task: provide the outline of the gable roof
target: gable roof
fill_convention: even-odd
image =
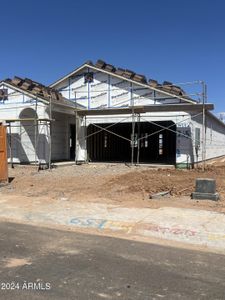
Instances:
[[[28,96],[32,98],[37,99],[47,104],[49,103],[51,98],[52,103],[69,107],[75,108],[75,104],[69,100],[63,97],[62,94],[53,88],[47,87],[42,84],[27,78],[23,79],[19,77],[16,76],[12,79],[6,79],[0,82],[1,83],[18,91],[23,93]],[[76,108],[78,108],[82,109],[83,107],[82,105],[76,104]]]
[[[160,85],[156,80],[152,79],[147,80],[145,76],[136,73],[132,71],[127,69],[117,68],[113,65],[109,64],[102,60],[98,60],[94,65],[92,61],[88,61],[76,69],[65,76],[59,79],[50,85],[48,86],[52,88],[66,79],[74,75],[86,67],[95,70],[114,76],[127,81],[141,86],[147,88],[154,90],[170,97],[177,98],[186,102],[194,104],[197,102],[186,95],[185,91],[178,86],[172,84],[171,82],[165,81]]]

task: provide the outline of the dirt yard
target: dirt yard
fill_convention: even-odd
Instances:
[[[94,164],[66,166],[50,170],[39,171],[33,166],[15,166],[15,168],[9,170],[11,179],[11,183],[0,188],[0,198],[4,197],[4,194],[21,195],[21,202],[23,196],[34,197],[47,197],[52,201],[62,199],[73,201],[102,202],[102,201],[129,207],[144,207],[157,208],[165,206],[170,207],[182,207],[211,210],[225,213],[225,162],[213,163],[207,166],[207,170],[204,173],[201,169],[189,170],[167,169],[158,169],[146,167],[131,167],[121,164]],[[216,178],[217,190],[221,196],[218,202],[203,200],[192,200],[190,197],[191,192],[194,191],[195,181],[196,178]],[[170,191],[171,196],[153,200],[148,197],[154,193],[163,191]]]

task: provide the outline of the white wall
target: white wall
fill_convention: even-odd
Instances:
[[[202,160],[202,116],[200,112],[189,114],[185,112],[169,112],[167,113],[151,113],[141,114],[141,122],[173,121],[176,125],[176,165],[183,165],[197,162]],[[225,155],[225,125],[210,114],[206,114],[206,159]],[[88,116],[86,122],[87,126],[93,123],[107,123],[128,122],[132,122],[131,116],[125,115],[113,115],[109,116]],[[86,146],[84,142],[84,137],[85,131],[83,127],[84,121],[81,122],[80,138],[80,142],[78,145],[78,155],[77,159],[82,161],[86,159]],[[200,128],[200,146],[197,153],[196,152],[195,144],[196,136],[196,128]]]
[[[62,93],[64,97],[73,100],[82,105],[90,109],[96,108],[117,107],[125,107],[133,104],[136,105],[145,105],[165,103],[178,103],[181,101],[176,98],[168,99],[168,96],[158,92],[154,92],[153,90],[128,81],[124,78],[120,78],[91,68],[83,68],[82,70],[58,84],[54,87]],[[93,82],[85,83],[85,74],[92,71],[93,75]]]
[[[10,161],[10,157],[12,154],[12,159],[14,163],[27,163],[37,161],[43,162],[48,162],[49,158],[49,143],[50,129],[49,122],[41,121],[36,128],[36,135],[37,139],[35,142],[35,130],[34,121],[22,121],[20,122],[11,122],[11,139],[9,134],[10,130],[8,126],[8,161]],[[37,100],[37,115],[35,115],[36,103],[36,99],[27,96],[22,93],[1,84],[0,88],[8,88],[8,100],[0,101],[0,119],[5,120],[33,118],[45,119],[49,119],[49,106]],[[73,110],[56,105],[52,105],[53,109],[52,119],[56,120],[52,122],[52,159],[54,160],[69,159],[69,124],[74,124],[75,122],[74,114]],[[61,113],[57,112],[53,110],[61,111]],[[11,144],[11,152],[10,149],[10,142]],[[35,145],[36,147],[36,154],[35,151]]]
[[[8,133],[8,161],[10,161],[10,151],[12,154],[13,162],[19,163],[20,162],[29,162],[44,158],[46,152],[48,152],[46,148],[48,143],[46,137],[48,130],[47,125],[39,125],[37,129],[37,135],[39,135],[39,139],[36,156],[35,155],[35,127],[33,121],[25,121],[21,122],[11,122],[11,139]],[[27,96],[22,93],[10,88],[1,83],[0,88],[8,88],[8,100],[0,101],[0,119],[5,120],[9,120],[23,118],[35,118],[35,113],[36,99]],[[38,101],[37,102],[37,118],[49,118],[46,110],[46,105]],[[11,141],[11,152],[9,147]],[[7,128],[9,134],[9,128]]]
[[[156,101],[153,99],[163,96],[156,93],[150,89],[142,88],[140,86],[104,73],[86,68],[73,77],[65,80],[56,87],[67,99],[74,99],[75,95],[77,102],[90,108],[119,107],[128,106],[132,103],[136,105],[145,105],[171,102],[171,99],[160,101]],[[201,161],[202,157],[202,140],[198,151],[198,158],[195,151],[196,128],[200,128],[200,138],[202,138],[202,116],[195,116],[195,112],[191,115],[184,112],[166,112],[161,113],[147,113],[141,115],[141,122],[173,121],[177,125],[176,157],[176,163],[179,164]],[[35,160],[48,161],[49,147],[49,127],[44,124],[38,126],[38,150],[35,157],[34,144],[34,126],[32,130],[29,123],[25,123],[19,127],[20,124],[15,122],[12,126],[12,153],[14,162],[26,162]],[[53,105],[52,140],[52,160],[70,159],[70,153],[69,138],[70,132],[70,124],[75,124],[75,118],[73,110]],[[222,155],[225,155],[225,126],[218,120],[207,113],[206,124],[207,124],[206,135],[206,159]],[[5,101],[0,101],[0,120],[17,119],[21,117],[21,113],[25,108],[35,109],[36,100],[28,97],[8,87],[9,98]],[[85,138],[86,133],[85,124],[85,119],[80,118],[78,122],[79,126],[77,134],[78,138],[76,147],[77,153],[77,160],[83,161],[87,158]],[[86,122],[87,126],[92,123],[107,123],[128,122],[132,121],[131,116],[125,115],[114,115],[110,116],[87,117]],[[37,110],[38,118],[49,118],[48,106],[38,101]],[[92,83],[84,84],[84,74],[89,71],[94,72],[94,79]],[[174,103],[178,102],[178,99],[174,98]],[[30,116],[27,110],[28,115],[22,114],[26,117]],[[0,88],[5,88],[1,84]]]
[[[168,99],[165,95],[129,82],[125,79],[121,79],[103,72],[94,70],[90,68],[85,68],[71,78],[65,80],[56,87],[63,93],[65,97],[76,98],[77,102],[91,109],[94,108],[119,107],[133,105],[144,105],[170,103],[177,103],[180,101],[176,98]],[[149,120],[156,121],[169,120],[174,121],[177,125],[176,164],[183,164],[192,163],[202,160],[202,139],[200,142],[200,147],[196,153],[195,140],[196,128],[200,128],[200,137],[202,138],[202,116],[195,116],[198,112],[193,113],[192,116],[186,113],[180,113],[183,117],[173,117],[179,113],[175,113],[172,117],[170,112],[166,118],[161,116],[157,119],[151,114],[142,115]],[[223,155],[225,155],[225,136],[224,125],[216,119],[207,114],[206,147],[206,159]],[[107,123],[118,122],[122,119],[128,116],[102,116],[95,118],[87,117],[87,125],[91,123]],[[88,72],[93,72],[93,82],[84,84],[84,75]],[[82,147],[78,148],[80,152],[79,159],[83,160],[86,156],[84,143]],[[126,122],[131,121],[131,117],[123,121]]]
[[[177,128],[177,163],[181,164],[201,162],[203,155],[203,140],[202,117],[202,112],[195,112],[190,115],[186,121],[181,123]],[[225,155],[225,126],[223,123],[210,113],[206,113],[206,120],[205,143],[205,160]],[[200,132],[200,138],[197,136],[196,129]]]
[[[207,113],[206,116],[206,159],[208,159],[225,155],[225,125],[219,120],[210,113]],[[197,160],[200,161],[202,160],[202,133],[203,135],[202,128],[202,115],[192,118],[191,122],[193,127],[193,138],[195,141],[195,128],[199,128],[200,130],[200,139],[201,139],[199,151],[198,150],[199,157],[196,156],[195,145],[193,144],[194,159],[195,163]]]

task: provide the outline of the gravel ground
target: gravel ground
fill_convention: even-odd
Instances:
[[[45,196],[52,200],[66,197],[74,201],[84,201],[116,203],[122,204],[126,206],[159,208],[167,206],[176,207],[185,207],[218,211],[225,212],[225,164],[224,162],[217,166],[209,165],[206,171],[198,170],[158,169],[144,166],[138,167],[130,167],[123,164],[94,164],[66,166],[50,170],[37,171],[37,168],[33,166],[16,166],[8,171],[11,178],[11,183],[6,186],[2,186],[0,190],[1,195],[8,194],[34,197]],[[198,201],[189,199],[191,192],[194,191],[195,178],[215,178],[217,183],[217,189],[220,195],[220,199],[218,202],[202,200]],[[163,198],[156,200],[149,199],[150,194],[170,190],[170,197]]]

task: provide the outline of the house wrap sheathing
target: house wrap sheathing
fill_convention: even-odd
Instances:
[[[204,104],[191,99],[180,87],[168,82],[161,84],[154,80],[147,81],[146,77],[127,70],[116,68],[100,60],[95,64],[89,61],[69,74],[47,87],[33,81],[16,77],[12,80],[2,81],[0,85],[0,118],[9,123],[8,132],[10,136],[11,160],[22,163],[27,162],[41,161],[48,162],[50,155],[51,160],[75,160],[79,162],[121,162],[173,164],[181,167],[225,154],[225,125],[210,112],[213,108],[213,104]]]
[[[68,153],[69,149],[69,128],[70,124],[75,124],[74,113],[74,104],[63,98],[61,94],[50,88],[26,78],[26,79],[16,77],[14,78],[5,80],[0,83],[0,117],[8,126],[8,161],[15,163],[24,163],[39,162],[48,163],[50,155],[52,160],[64,160],[69,159]]]

